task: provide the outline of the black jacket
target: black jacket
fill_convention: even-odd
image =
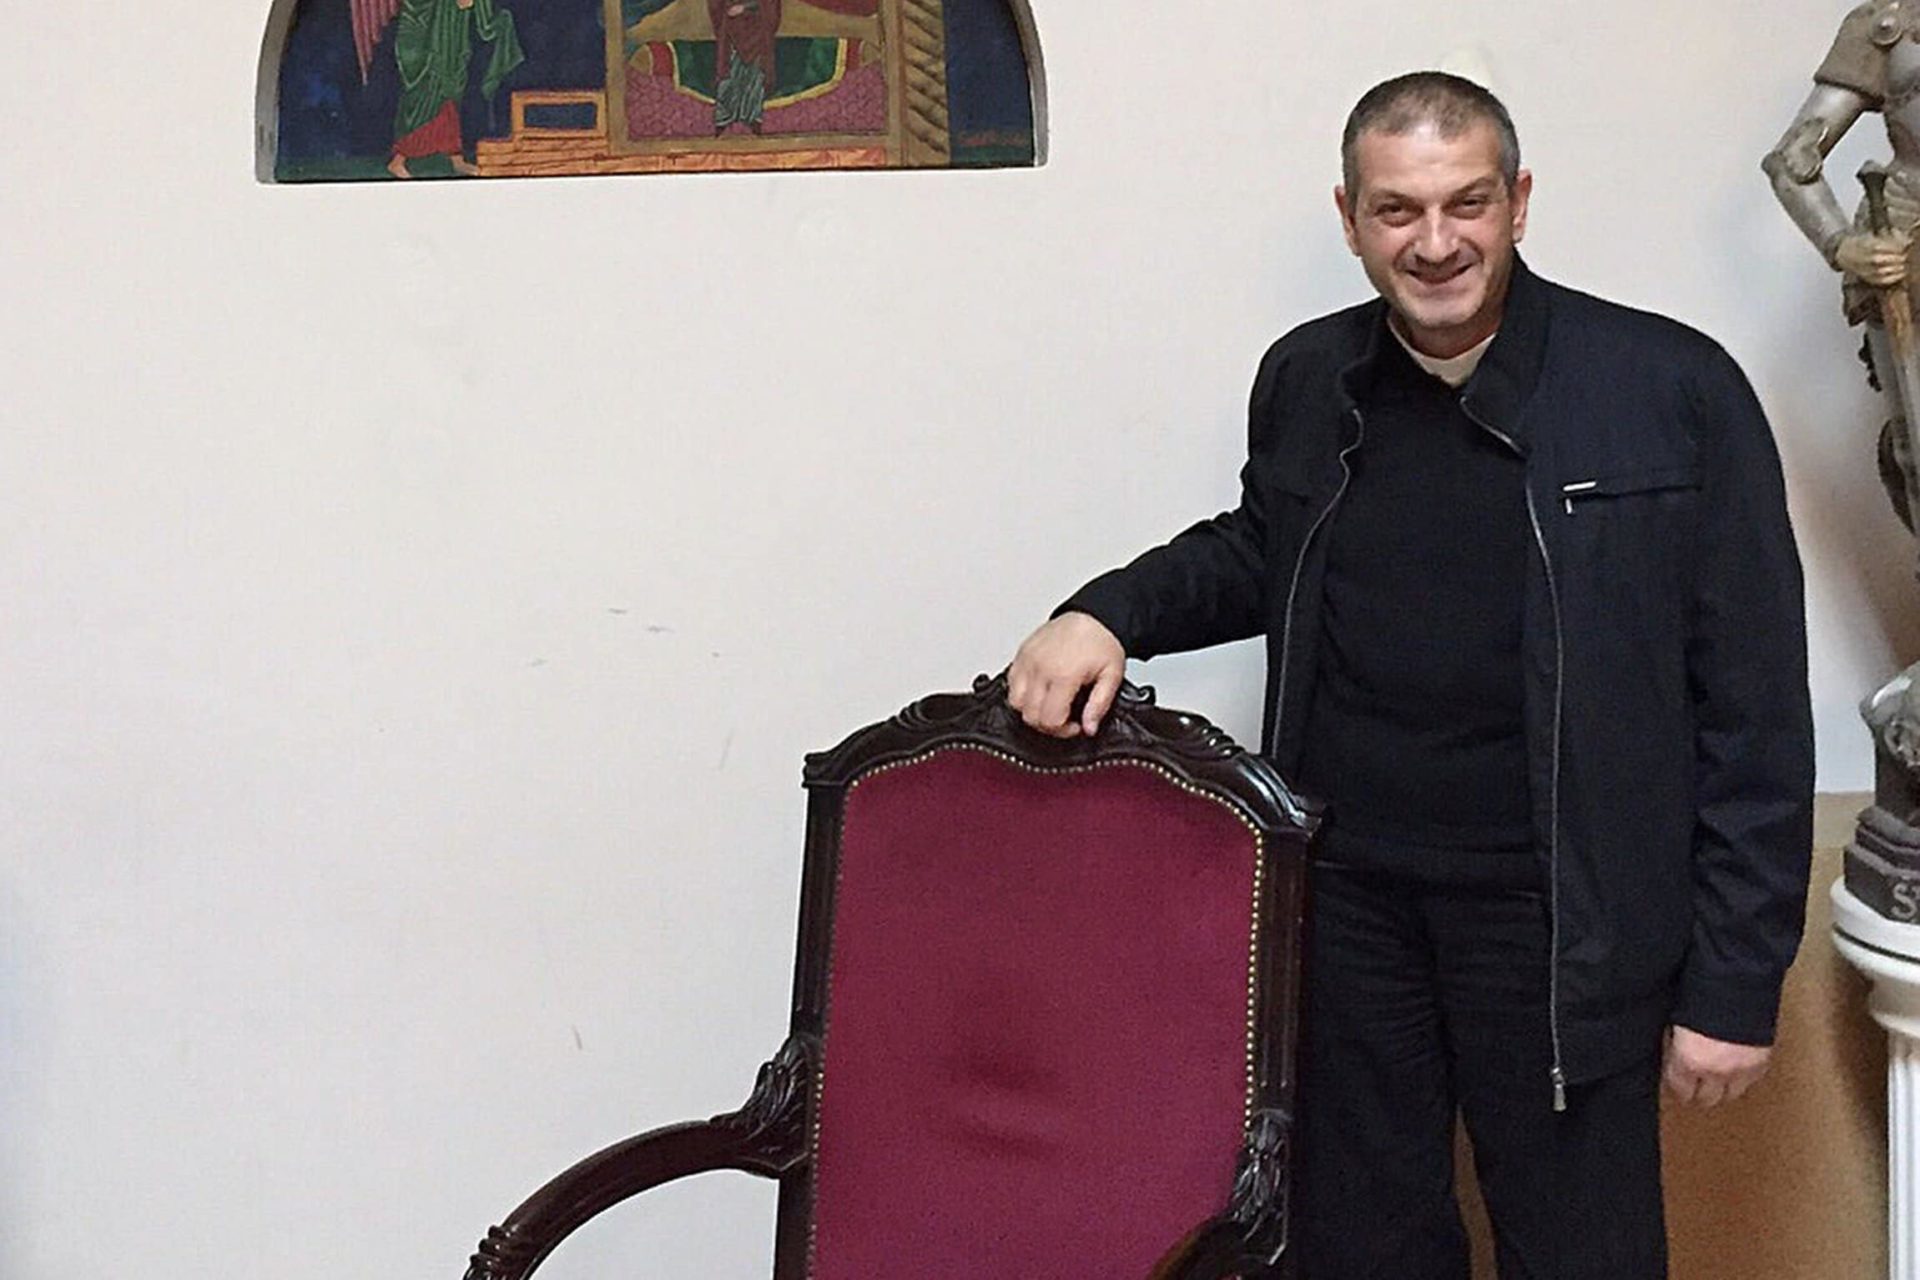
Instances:
[[[1731,1042],[1771,1043],[1781,983],[1800,941],[1809,868],[1813,773],[1801,575],[1776,452],[1762,410],[1736,363],[1710,339],[1680,324],[1551,284],[1517,262],[1500,333],[1462,394],[1468,415],[1525,458],[1532,543],[1524,612],[1527,736],[1536,846],[1552,889],[1555,1084],[1593,1078],[1627,1065],[1669,1021]],[[1240,505],[1088,584],[1062,607],[1098,617],[1136,659],[1264,634],[1269,648],[1264,749],[1288,778],[1298,766],[1320,627],[1326,524],[1346,486],[1345,451],[1364,447],[1363,389],[1387,331],[1380,299],[1303,324],[1269,349],[1254,387]]]

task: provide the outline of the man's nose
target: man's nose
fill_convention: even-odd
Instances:
[[[1458,235],[1452,221],[1443,209],[1435,209],[1427,213],[1420,221],[1415,242],[1415,251],[1421,259],[1432,262],[1445,261],[1453,255],[1458,245]]]

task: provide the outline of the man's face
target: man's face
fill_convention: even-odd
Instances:
[[[1370,281],[1399,317],[1406,337],[1419,350],[1442,359],[1470,349],[1498,329],[1512,272],[1515,246],[1524,235],[1532,175],[1523,169],[1510,191],[1500,172],[1498,134],[1493,125],[1482,120],[1449,140],[1429,123],[1400,136],[1369,130],[1356,139],[1357,190],[1334,189],[1349,248],[1360,258]]]

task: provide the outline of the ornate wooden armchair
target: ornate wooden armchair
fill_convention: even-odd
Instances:
[[[1036,1280],[1292,1276],[1288,1239],[1289,1154],[1305,847],[1317,819],[1266,764],[1200,718],[1155,707],[1151,690],[1127,687],[1097,738],[1057,741],[1029,731],[1006,706],[1004,679],[980,678],[972,694],[934,695],[806,760],[807,830],[791,1032],[739,1111],[638,1135],[590,1157],[545,1185],[479,1244],[467,1280],[522,1280],[571,1232],[601,1211],[651,1187],[699,1172],[731,1168],[780,1180],[774,1280]]]

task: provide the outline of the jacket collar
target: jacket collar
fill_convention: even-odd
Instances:
[[[1550,313],[1549,286],[1533,274],[1516,252],[1501,327],[1477,369],[1462,390],[1462,402],[1470,414],[1512,441],[1516,448],[1525,453],[1524,411],[1536,386],[1544,360]],[[1340,373],[1337,379],[1343,414],[1348,417],[1361,402],[1377,374],[1384,343],[1394,341],[1387,331],[1388,309],[1383,299],[1376,299],[1367,308],[1369,319],[1359,354]]]
[[[1509,438],[1521,452],[1526,452],[1525,410],[1538,382],[1544,362],[1550,318],[1549,287],[1533,274],[1516,253],[1501,329],[1461,394],[1468,413]]]

